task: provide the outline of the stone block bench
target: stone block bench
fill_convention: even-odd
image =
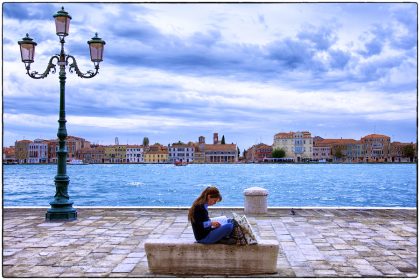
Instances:
[[[277,259],[279,248],[279,243],[275,240],[260,240],[258,244],[241,246],[237,245],[212,244],[208,245],[201,244],[190,240],[180,240],[150,239],[145,242],[145,248],[149,269],[152,273],[159,274],[184,274],[207,275],[241,275],[264,274],[277,273]]]

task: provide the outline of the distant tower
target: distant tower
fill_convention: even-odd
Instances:
[[[216,144],[218,144],[218,133],[214,133],[213,139],[213,143]]]
[[[200,136],[199,139],[199,144],[205,144],[205,137],[204,136]]]
[[[115,137],[115,145],[119,145],[119,142],[118,137]]]

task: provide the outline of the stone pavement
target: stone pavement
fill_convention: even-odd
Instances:
[[[21,209],[11,208],[3,208],[3,277],[168,277],[164,275],[153,275],[148,271],[147,260],[144,249],[144,241],[148,238],[168,238],[193,240],[192,228],[187,221],[187,209],[173,208],[78,208],[78,220],[71,222],[45,222],[44,217],[46,209],[32,208]],[[270,209],[267,215],[246,215],[260,239],[279,240],[280,250],[277,263],[278,274],[261,276],[268,277],[417,277],[417,209],[295,209],[295,215],[291,215],[290,209]],[[232,211],[242,214],[244,209],[210,208],[211,216],[225,215],[230,216]]]

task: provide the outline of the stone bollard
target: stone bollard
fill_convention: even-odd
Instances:
[[[268,192],[266,189],[259,187],[251,187],[246,189],[245,189],[244,193],[245,197],[245,206],[244,208],[245,214],[262,214],[267,213],[267,200]]]

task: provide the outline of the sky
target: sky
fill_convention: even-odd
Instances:
[[[294,131],[310,131],[313,137],[358,139],[372,133],[389,135],[392,141],[417,142],[417,3],[214,3],[210,4],[200,3],[148,3],[64,3],[64,8],[72,17],[69,34],[66,38],[65,52],[75,57],[82,72],[92,70],[87,42],[97,33],[106,43],[99,74],[91,79],[81,79],[74,73],[67,73],[66,88],[66,114],[68,134],[84,138],[93,143],[105,145],[114,144],[117,136],[120,144],[141,144],[145,136],[152,143],[170,144],[176,142],[198,141],[198,136],[206,136],[206,143],[211,143],[214,132],[224,135],[227,143],[236,143],[241,151],[261,142],[272,145],[275,133]],[[51,56],[59,53],[60,47],[52,15],[62,8],[60,3],[3,3],[3,146],[12,146],[16,140],[55,139],[58,127],[59,93],[58,72],[40,80],[29,78],[20,57],[18,42],[28,33],[37,43],[32,71],[44,72]]]

